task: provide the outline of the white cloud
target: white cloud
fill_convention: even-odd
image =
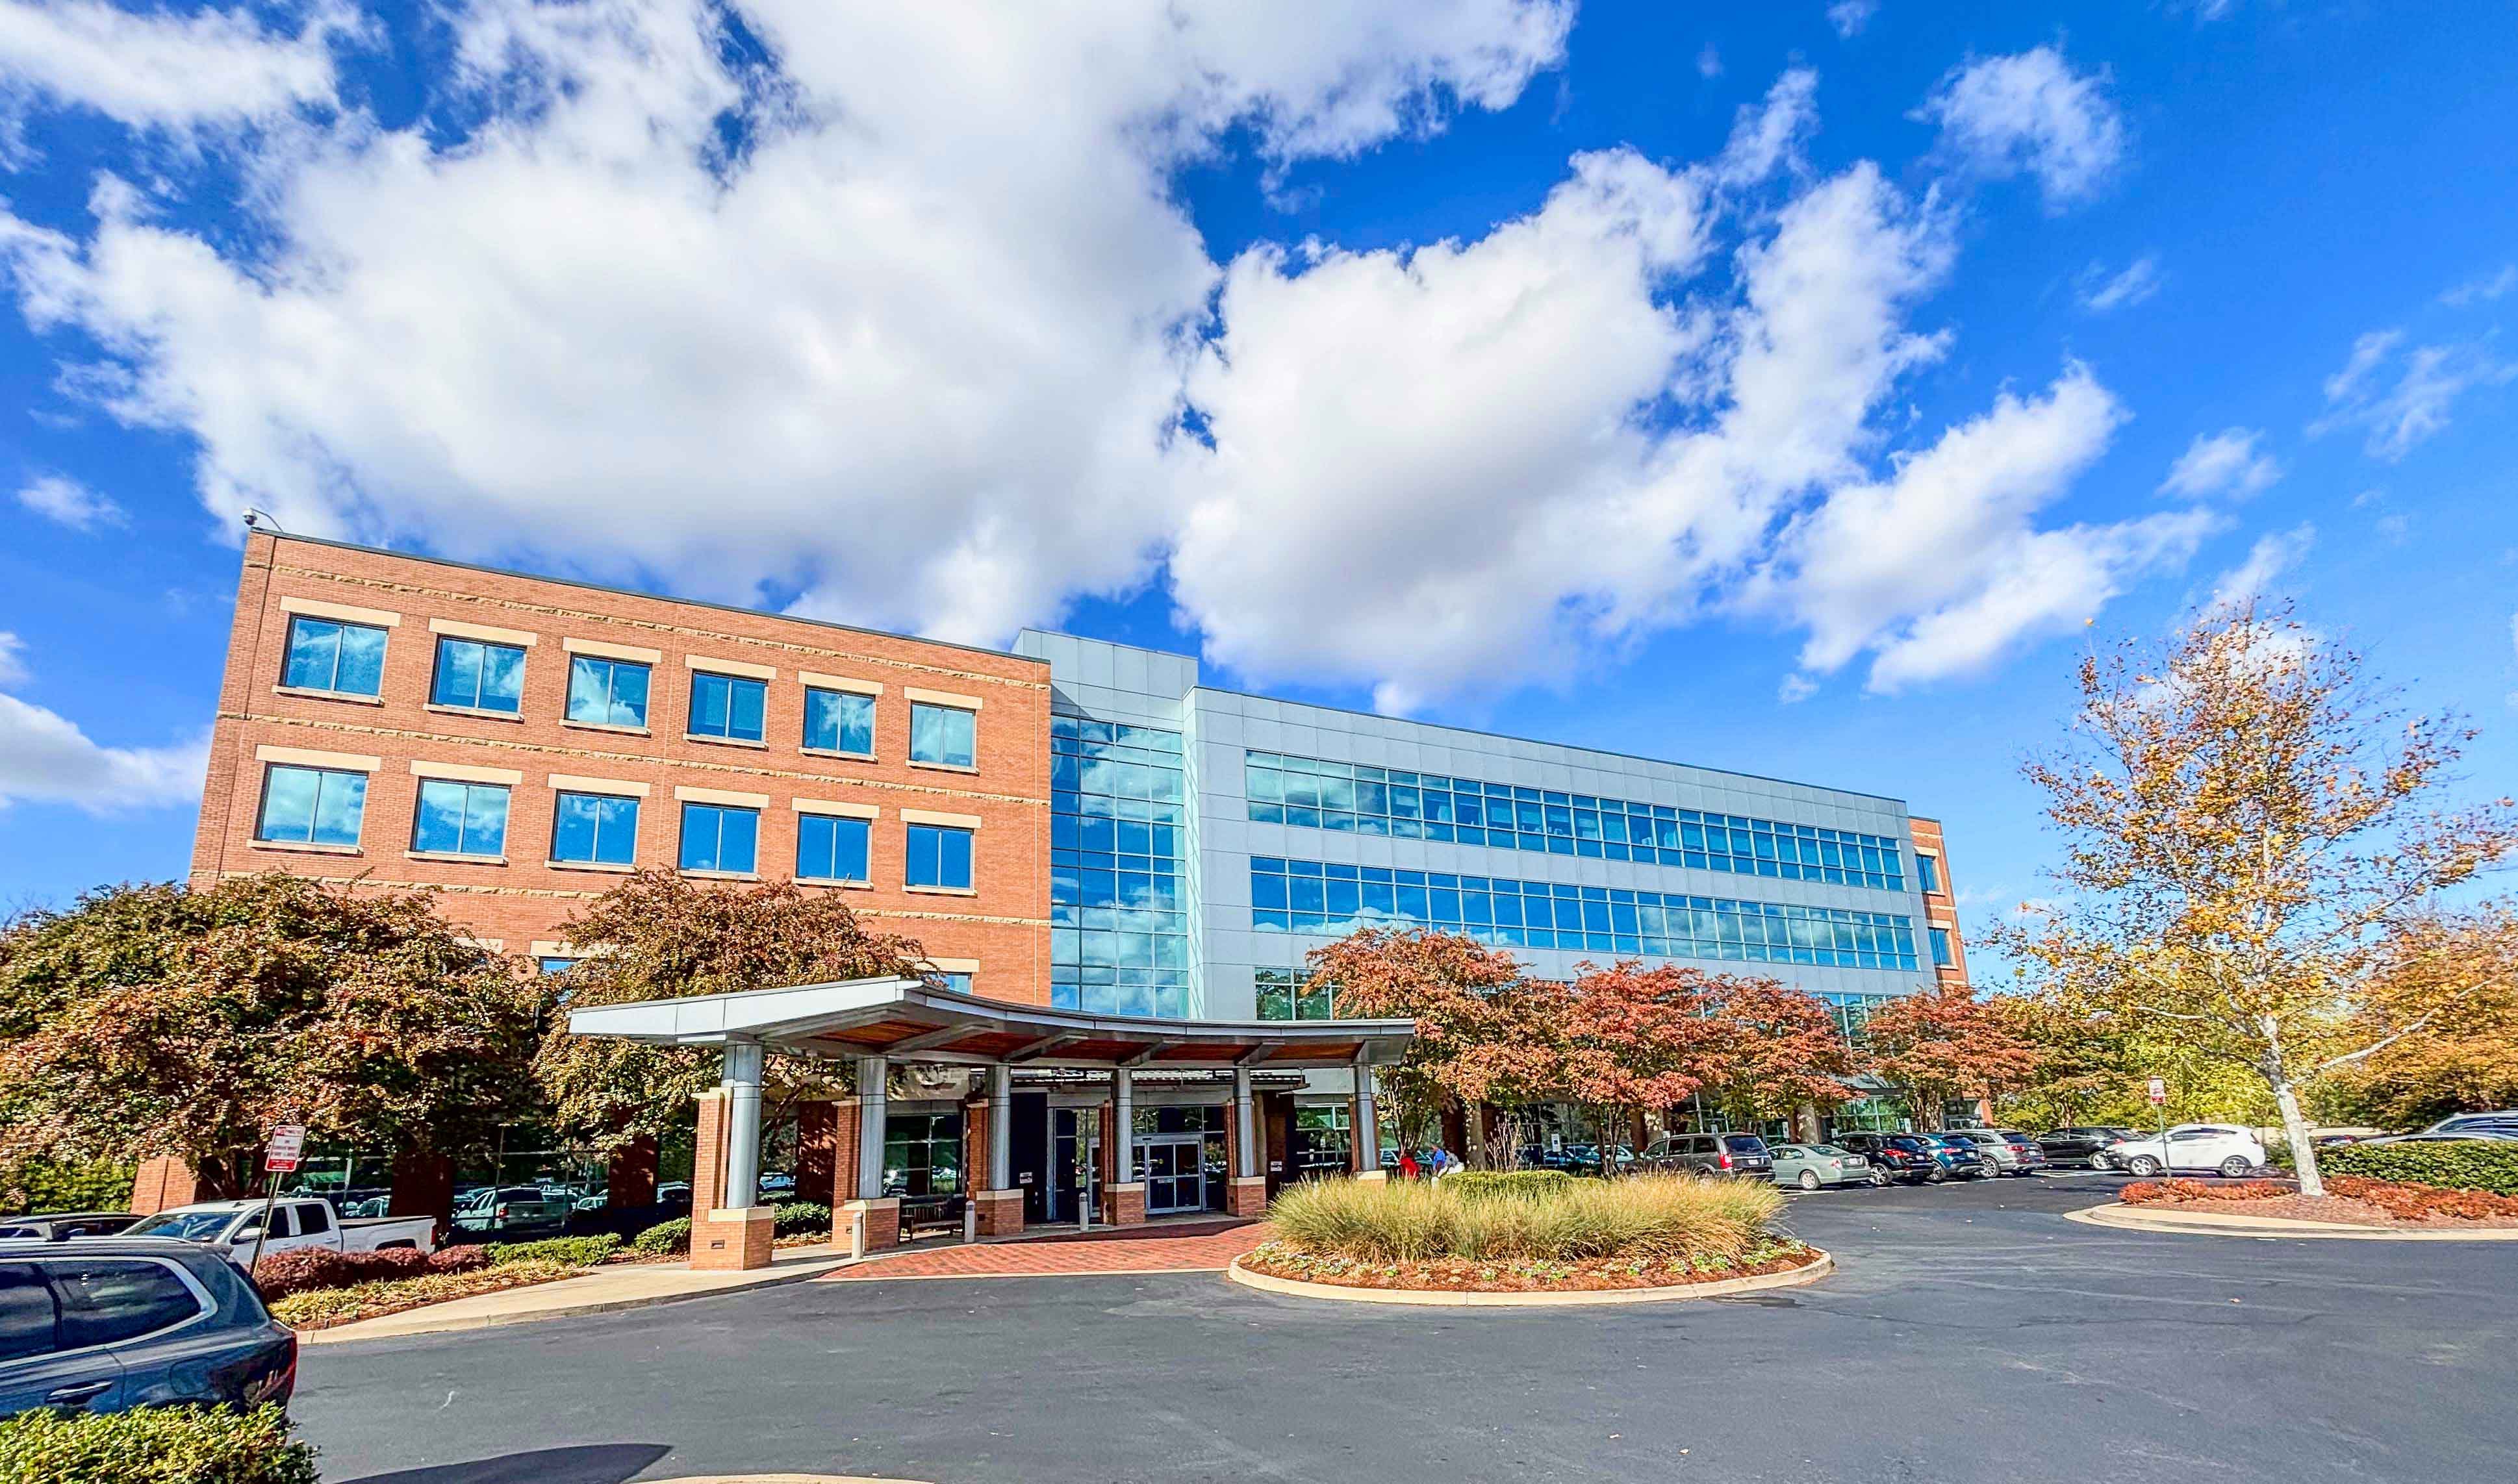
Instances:
[[[1943,150],[1975,172],[1995,179],[2027,172],[2037,177],[2050,209],[2059,209],[2091,195],[2120,166],[2126,148],[2123,125],[2114,104],[2105,95],[2103,75],[2076,73],[2059,52],[2048,46],[2020,54],[1975,60],[1947,74],[1916,116],[1937,122]]]
[[[15,801],[67,803],[95,813],[187,803],[198,798],[206,767],[207,735],[183,744],[158,748],[102,747],[60,714],[6,694],[0,694],[0,806]],[[22,643],[14,633],[0,632],[0,685],[21,685],[27,679]]]
[[[2452,307],[2464,307],[2475,303],[2495,301],[2518,289],[2518,264],[2509,264],[2495,272],[2453,286],[2440,296],[2442,303]]]
[[[1710,81],[1722,75],[1723,67],[1719,53],[1715,44],[1709,41],[1699,52],[1695,64],[1700,77]]]
[[[2257,447],[2262,432],[2235,427],[2210,435],[2198,435],[2174,463],[2159,488],[2161,493],[2196,499],[2224,494],[2242,499],[2261,493],[2280,478],[2282,471],[2278,459]]]
[[[2090,313],[2103,314],[2144,303],[2157,292],[2162,281],[2155,255],[2145,255],[2115,274],[2108,274],[2102,264],[2094,263],[2080,276],[2076,285],[2076,297],[2083,308]]]
[[[1796,67],[1783,72],[1758,105],[1740,106],[1735,115],[1734,127],[1714,171],[1724,186],[1742,188],[1763,182],[1781,168],[1802,169],[1802,148],[1818,124],[1815,99],[1818,75],[1810,69]]]
[[[1850,39],[1861,31],[1875,15],[1879,7],[1879,0],[1838,0],[1827,8],[1827,19],[1841,38]]]
[[[2323,381],[2327,410],[2308,428],[2313,437],[2354,425],[2366,429],[2365,451],[2388,462],[2402,459],[2413,446],[2447,429],[2453,404],[2469,389],[2503,385],[2518,377],[2518,363],[2497,360],[2479,344],[2428,345],[2403,350],[2407,336],[2399,328],[2366,333],[2357,339],[2345,364]]]
[[[42,475],[32,479],[17,492],[18,502],[26,509],[74,530],[89,531],[103,526],[127,524],[127,516],[115,502],[62,475]]]
[[[1796,673],[1785,675],[1778,684],[1778,700],[1785,704],[1797,703],[1815,696],[1820,688],[1818,682],[1806,676]]]
[[[2281,576],[2296,569],[2313,545],[2317,534],[2312,524],[2304,524],[2286,532],[2269,532],[2254,542],[2245,561],[2220,575],[2205,606],[2211,610],[2240,608],[2265,596]]]
[[[331,0],[312,5],[295,32],[269,29],[248,11],[205,9],[187,15],[134,12],[96,0],[0,0],[0,95],[22,106],[36,100],[91,109],[129,126],[182,132],[197,126],[224,127],[268,120],[303,106],[331,105],[338,87],[330,46],[361,24],[350,5]]]

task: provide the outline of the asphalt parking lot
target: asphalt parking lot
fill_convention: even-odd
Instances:
[[[1844,1265],[1820,1286],[1750,1298],[1570,1311],[1442,1311],[1332,1304],[1257,1294],[1209,1274],[808,1283],[674,1306],[430,1338],[308,1349],[294,1410],[336,1484],[598,1484],[710,1473],[844,1472],[961,1484],[994,1481],[1373,1480],[1373,1484],[1677,1479],[1768,1484],[2166,1481],[2447,1484],[2510,1478],[2518,1449],[2518,1245],[2267,1241],[2106,1231],[2061,1218],[2113,1194],[2114,1178],[2063,1172],[2031,1179],[1796,1196],[1791,1224]]]

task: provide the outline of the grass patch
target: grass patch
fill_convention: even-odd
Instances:
[[[1458,1177],[1433,1182],[1315,1181],[1287,1188],[1273,1202],[1268,1215],[1278,1244],[1289,1253],[1364,1263],[1414,1263],[1458,1259],[1483,1263],[1580,1263],[1616,1258],[1656,1264],[1735,1264],[1770,1241],[1770,1224],[1785,1203],[1771,1184],[1657,1173],[1615,1179],[1530,1183],[1521,1187],[1454,1189]]]
[[[269,1304],[274,1317],[293,1329],[312,1331],[477,1294],[558,1280],[585,1271],[584,1266],[560,1260],[516,1261],[475,1270],[374,1280],[338,1288],[292,1293]]]

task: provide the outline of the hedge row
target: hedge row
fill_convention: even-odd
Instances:
[[[564,1237],[518,1243],[491,1244],[487,1250],[489,1265],[504,1266],[520,1262],[551,1261],[581,1266],[593,1266],[605,1260],[622,1248],[623,1240],[612,1232],[589,1236]]]
[[[30,1412],[0,1421],[0,1479],[10,1484],[318,1484],[314,1449],[289,1437],[289,1424],[279,1406],[267,1405],[251,1412],[186,1408],[145,1408],[109,1414]]]
[[[2320,1169],[2326,1174],[2364,1176],[2373,1179],[2518,1196],[2518,1141],[2460,1140],[2345,1145],[2319,1151]]]
[[[424,1274],[473,1271],[490,1265],[491,1255],[479,1246],[460,1246],[426,1253],[407,1249],[363,1252],[342,1252],[325,1249],[301,1249],[271,1254],[254,1265],[254,1284],[267,1302],[296,1293],[343,1288],[375,1280],[412,1277]]]
[[[775,1237],[816,1234],[827,1237],[833,1232],[834,1214],[829,1207],[815,1202],[790,1202],[775,1207]],[[692,1221],[687,1217],[676,1217],[642,1230],[630,1244],[631,1250],[652,1256],[676,1254],[688,1251]]]

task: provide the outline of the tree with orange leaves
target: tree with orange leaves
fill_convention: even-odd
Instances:
[[[2394,1126],[2421,1126],[2453,1113],[2518,1106],[2518,921],[2505,912],[2480,912],[2422,919],[2395,936],[2387,965],[2371,985],[2370,1001],[2379,1008],[2363,1034],[2379,1034],[2442,993],[2444,976],[2449,990],[2478,983],[2488,988],[2440,1034],[2403,1038],[2342,1074],[2326,1101],[2356,1117]]]
[[[1733,1127],[1791,1118],[1805,1104],[1830,1109],[1856,1095],[1848,1081],[1857,1071],[1853,1053],[1829,1005],[1816,996],[1763,976],[1711,975],[1702,982],[1707,1011],[1718,1034],[1705,1072],[1704,1097],[1717,1105]]]
[[[1605,968],[1582,964],[1565,1011],[1561,1076],[1567,1096],[1595,1110],[1602,1131],[1600,1144],[1603,1172],[1614,1172],[1614,1153],[1627,1111],[1665,1108],[1693,1097],[1731,1036],[1710,1015],[1709,975],[1700,970],[1668,964],[1647,968],[1629,958]]]
[[[1874,1074],[1907,1089],[1921,1123],[1928,1128],[1940,1127],[1944,1103],[1954,1099],[1991,1098],[2007,1088],[2022,1085],[2035,1074],[2041,1060],[2035,1047],[1966,985],[1932,985],[1881,1005],[1871,1013],[1860,1031],[1864,1060]]]

